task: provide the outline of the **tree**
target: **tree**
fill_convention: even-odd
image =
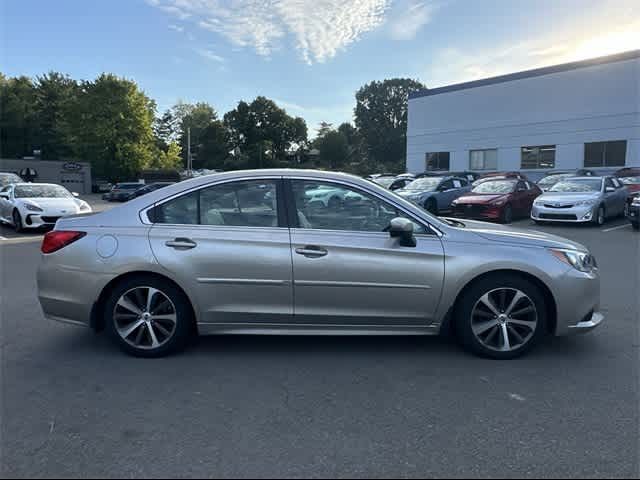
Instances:
[[[179,120],[175,115],[172,109],[167,109],[161,117],[155,119],[153,129],[156,140],[156,144],[165,151],[171,143],[179,140],[180,136],[180,129]]]
[[[0,154],[6,158],[20,158],[34,154],[33,150],[38,147],[36,136],[37,131],[35,101],[36,89],[32,81],[28,77],[6,78],[3,74],[0,78]]]
[[[183,162],[180,145],[176,142],[172,142],[167,145],[167,151],[159,149],[151,161],[147,166],[147,168],[163,170],[179,170],[183,168]]]
[[[56,160],[74,157],[74,137],[70,120],[76,112],[80,90],[78,83],[67,76],[56,72],[52,72],[36,78],[35,89],[35,110],[37,129],[37,142],[43,159]]]
[[[349,159],[349,146],[346,138],[344,134],[338,131],[333,130],[324,134],[317,142],[317,147],[320,152],[320,160],[322,164],[333,170],[342,169]]]
[[[374,81],[362,87],[356,94],[355,123],[366,145],[369,160],[382,164],[390,170],[401,170],[406,158],[407,105],[410,92],[426,88],[422,83],[409,79],[393,79],[380,82]]]
[[[198,156],[199,163],[203,168],[216,169],[226,169],[230,154],[231,148],[229,144],[227,131],[222,121],[216,120],[208,125],[202,133]]]
[[[329,132],[334,130],[333,128],[333,124],[331,123],[326,122],[322,121],[319,125],[317,136],[318,139],[323,137]]]
[[[204,168],[205,159],[201,157],[201,150],[204,140],[203,136],[205,132],[210,125],[218,120],[216,111],[212,106],[204,102],[201,102],[194,105],[186,104],[179,104],[174,107],[174,111],[180,126],[180,142],[182,149],[182,154],[186,166],[188,151],[188,132],[190,128],[191,151],[194,168]]]
[[[132,81],[109,74],[103,74],[93,82],[82,81],[77,113],[73,119],[73,128],[76,133],[76,150],[80,157],[91,162],[94,175],[114,181],[134,178],[143,169],[151,165],[154,152],[154,140],[152,127],[154,119],[155,105]]]
[[[229,135],[230,147],[235,153],[234,158],[238,164],[244,167],[260,168],[278,165],[286,161],[287,153],[292,146],[304,144],[307,139],[307,129],[306,122],[300,117],[291,117],[271,100],[260,96],[250,103],[241,101],[235,109],[224,115],[224,123]]]

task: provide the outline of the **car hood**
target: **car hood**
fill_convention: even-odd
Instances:
[[[517,228],[485,222],[468,220],[461,220],[465,225],[464,230],[475,234],[486,240],[514,245],[535,247],[558,248],[578,250],[588,252],[587,248],[581,244],[565,238],[543,232],[533,230]]]
[[[549,203],[559,203],[566,204],[573,203],[586,200],[597,199],[600,197],[600,192],[569,193],[547,192],[537,198],[537,202],[542,201]]]
[[[479,194],[469,193],[471,194],[466,194],[458,198],[456,201],[457,204],[486,204],[494,201],[500,198],[508,196],[508,194]]]
[[[25,204],[30,204],[35,205],[43,209],[56,209],[54,210],[63,209],[67,209],[70,211],[76,211],[79,206],[79,202],[74,198],[20,198],[16,200],[18,200]]]

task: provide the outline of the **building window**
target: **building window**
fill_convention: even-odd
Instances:
[[[521,169],[546,169],[555,168],[555,161],[556,145],[546,145],[544,146],[532,146],[522,147],[521,152]]]
[[[450,152],[427,152],[426,155],[426,171],[440,170],[447,171],[450,169]]]
[[[599,142],[585,143],[584,167],[605,167],[624,166],[625,162],[627,143],[625,139],[621,141],[615,141]]]
[[[485,150],[471,150],[469,154],[469,162],[470,170],[497,170],[497,149],[487,149]]]

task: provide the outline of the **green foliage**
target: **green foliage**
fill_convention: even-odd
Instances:
[[[305,143],[307,139],[307,128],[306,123],[302,118],[289,116],[286,111],[280,108],[271,100],[260,96],[249,104],[243,101],[239,102],[237,108],[224,115],[224,124],[228,132],[230,145],[234,152],[235,163],[242,168],[260,168],[280,166],[287,161],[287,151],[294,145],[300,145]]]
[[[374,81],[362,87],[356,94],[356,100],[355,117],[356,125],[365,143],[369,161],[384,165],[386,169],[399,171],[403,170],[406,154],[407,105],[409,92],[426,88],[420,82],[409,79],[392,79],[380,82]]]
[[[154,140],[152,128],[155,110],[155,104],[132,81],[109,74],[103,74],[94,81],[81,83],[81,93],[76,114],[72,120],[73,129],[76,136],[76,151],[79,157],[90,160],[95,176],[109,179],[114,181],[135,178],[138,173],[152,163],[154,148]]]
[[[320,160],[322,165],[334,170],[342,170],[346,164],[349,158],[349,146],[345,135],[338,131],[332,130],[325,133],[322,137],[318,139],[317,146],[320,152]]]
[[[35,103],[34,101],[36,89],[32,81],[27,77],[7,78],[3,76],[0,79],[0,154],[6,158],[19,158],[33,154],[33,150],[37,148],[36,136],[37,132]]]
[[[176,142],[172,142],[167,145],[167,150],[158,149],[150,162],[146,167],[147,169],[170,170],[183,170],[183,162],[180,145]]]

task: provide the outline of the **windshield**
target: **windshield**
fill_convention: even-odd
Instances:
[[[488,181],[478,185],[472,189],[472,193],[489,194],[505,194],[513,192],[515,190],[516,182],[512,181]]]
[[[637,176],[633,177],[623,177],[618,179],[624,184],[630,185],[631,184],[640,184],[640,176]]]
[[[5,186],[14,183],[19,183],[23,181],[20,177],[15,174],[9,173],[7,174],[0,174],[0,186]]]
[[[550,190],[552,192],[560,192],[564,193],[575,192],[597,192],[601,191],[602,185],[602,179],[572,179],[570,180],[566,180],[555,184]]]
[[[72,197],[69,191],[62,187],[57,185],[21,185],[15,187],[14,194],[15,198],[65,198]]]
[[[538,182],[538,185],[543,186],[550,186],[562,180],[576,176],[573,174],[559,174],[557,175],[551,175],[546,177],[542,179]]]
[[[395,177],[383,177],[381,178],[377,178],[373,181],[377,184],[386,188],[389,188],[394,181],[395,181]]]
[[[430,191],[434,191],[438,186],[441,182],[441,178],[424,177],[426,178],[420,178],[413,181],[406,186],[404,190],[413,190]]]

